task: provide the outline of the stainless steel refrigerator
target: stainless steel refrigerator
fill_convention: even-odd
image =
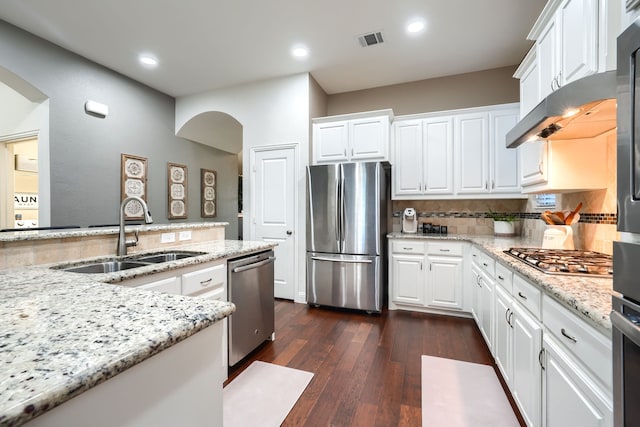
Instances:
[[[308,186],[307,233],[307,302],[312,305],[339,307],[363,310],[370,312],[381,312],[385,300],[386,280],[386,236],[389,218],[389,185],[390,165],[385,162],[364,162],[309,166],[307,170]]]

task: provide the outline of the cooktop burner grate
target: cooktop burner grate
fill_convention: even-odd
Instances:
[[[589,251],[573,250],[526,248],[510,248],[504,252],[541,271],[548,274],[602,277],[612,277],[613,272],[612,259],[610,255]]]

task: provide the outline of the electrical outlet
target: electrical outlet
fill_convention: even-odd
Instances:
[[[192,234],[190,230],[186,230],[188,231],[180,231],[179,234],[179,239],[180,241],[191,240],[192,236]]]
[[[161,243],[170,243],[175,242],[176,238],[175,233],[162,233],[161,236]]]

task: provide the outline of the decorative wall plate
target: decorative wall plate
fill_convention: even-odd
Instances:
[[[206,169],[201,169],[201,217],[206,218],[212,218],[217,216],[215,201],[216,199],[216,185],[217,177],[215,171]]]
[[[187,208],[188,204],[187,200],[188,188],[188,179],[187,166],[173,163],[168,163],[167,168],[168,186],[167,184],[168,200],[168,219],[187,219]]]
[[[147,158],[121,153],[121,201],[130,196],[138,196],[147,202],[146,195],[147,173]],[[126,220],[144,219],[144,212],[140,203],[131,201],[125,207],[124,212]]]

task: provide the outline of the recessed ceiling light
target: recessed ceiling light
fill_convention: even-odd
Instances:
[[[147,54],[143,54],[139,56],[139,60],[142,65],[148,67],[154,67],[158,65],[158,60],[154,56]]]
[[[411,34],[415,34],[420,32],[424,30],[425,26],[425,22],[422,20],[413,20],[408,24],[406,28],[407,32]]]
[[[309,49],[303,46],[297,46],[292,49],[291,53],[294,57],[299,58],[304,58],[308,56],[309,54]]]

